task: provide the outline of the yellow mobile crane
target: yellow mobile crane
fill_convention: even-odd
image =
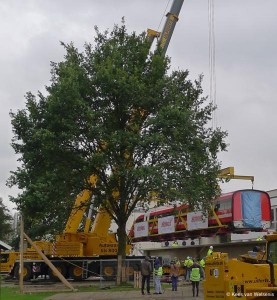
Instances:
[[[36,246],[43,251],[46,256],[56,267],[65,278],[69,277],[76,280],[84,279],[93,274],[99,274],[100,270],[99,259],[116,258],[118,246],[117,240],[115,234],[109,232],[111,221],[111,217],[104,208],[100,207],[90,231],[90,219],[87,218],[83,232],[77,231],[87,209],[88,204],[92,194],[91,190],[85,190],[77,196],[77,197],[63,233],[57,236],[54,243],[43,241],[34,242]],[[162,33],[152,30],[148,30],[148,34],[151,44],[155,38],[158,38],[158,46],[165,55],[169,43],[177,21],[184,0],[174,0],[170,10],[167,15],[167,19],[164,26]],[[34,276],[42,275],[47,273],[52,279],[57,279],[57,277],[50,268],[46,266],[33,247],[29,247],[24,253],[24,263],[23,272],[24,280],[28,280]],[[9,273],[12,276],[19,277],[19,252],[7,252],[1,254],[1,272]],[[108,261],[102,266],[101,273],[108,277],[113,277],[116,273],[116,266]],[[97,182],[97,175],[92,175],[89,180],[92,190]],[[130,264],[128,275],[133,274],[133,269],[137,266]],[[131,245],[126,245],[126,253],[130,254]]]
[[[77,196],[71,213],[67,222],[63,233],[57,236],[54,243],[43,241],[36,241],[35,243],[44,253],[65,277],[69,277],[76,280],[85,279],[91,274],[99,274],[99,259],[115,258],[117,254],[118,245],[115,233],[109,232],[111,221],[111,216],[102,208],[99,209],[91,229],[90,228],[90,218],[86,219],[84,230],[80,232],[78,230],[87,209],[87,206],[92,195],[92,190],[85,190]],[[158,37],[158,46],[162,49],[162,53],[165,54],[182,6],[184,0],[174,0],[171,8],[168,14],[162,33],[152,30],[148,30],[148,34],[151,42]],[[52,279],[58,278],[45,264],[32,246],[24,251],[24,267],[23,269],[24,279],[27,280],[35,276],[47,273]],[[7,252],[1,254],[1,272],[9,273],[12,276],[18,277],[19,269],[19,252]],[[113,277],[116,273],[116,266],[108,261],[102,266],[102,273],[107,277]],[[234,168],[228,168],[220,175],[225,176],[231,175],[235,179]],[[89,180],[92,188],[97,184],[97,176],[92,175]],[[133,270],[136,266],[134,264],[129,267],[129,274],[132,274]],[[126,253],[130,254],[131,245],[126,245]],[[33,268],[34,264],[39,267]]]
[[[265,236],[266,242],[266,249],[259,249],[259,247],[254,247],[253,251],[249,251],[246,255],[241,255],[240,259],[229,259],[227,253],[220,253],[216,252],[206,258],[205,270],[204,293],[204,300],[211,300],[217,299],[226,300],[260,300],[277,299],[277,285],[276,281],[277,273],[277,231],[272,234]]]

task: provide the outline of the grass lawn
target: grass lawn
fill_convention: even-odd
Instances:
[[[42,300],[49,296],[56,294],[55,293],[51,292],[31,293],[33,294],[27,293],[29,294],[20,294],[18,288],[10,287],[1,287],[0,290],[0,300]]]
[[[19,292],[19,288],[17,287],[1,287],[0,285],[0,300],[42,300],[52,295],[60,293],[58,292],[60,291],[52,292],[41,292],[31,293],[29,292],[25,294],[20,294]],[[107,292],[122,291],[134,290],[133,286],[128,284],[120,286],[104,287],[105,288],[101,289],[98,287],[82,287],[78,288],[78,292],[98,292],[103,291]],[[71,293],[70,291],[67,292]]]

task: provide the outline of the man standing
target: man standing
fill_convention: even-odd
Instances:
[[[202,269],[204,270],[205,268],[205,259],[207,258],[203,257],[200,261],[199,263]]]
[[[191,268],[193,264],[193,261],[191,257],[189,255],[185,261],[184,260],[185,274],[185,279],[188,283],[190,280],[190,278]]]
[[[141,292],[143,296],[144,294],[144,289],[145,283],[146,281],[146,286],[147,294],[150,295],[150,278],[152,270],[152,266],[150,260],[150,259],[147,255],[143,261],[142,260],[141,267],[142,283],[141,288]]]
[[[199,294],[199,284],[202,272],[201,267],[195,260],[194,262],[191,269],[190,279],[192,284],[193,297],[195,297],[195,293],[197,298]]]
[[[213,246],[210,246],[208,252],[207,251],[207,256],[209,256],[213,254]]]
[[[158,257],[157,257],[154,264],[154,275],[155,289],[155,293],[153,294],[162,294],[161,282],[161,278],[163,274],[163,269],[161,265]]]
[[[173,262],[172,260],[171,267],[171,272],[170,272],[172,284],[172,291],[177,291],[178,282],[179,270],[179,264],[174,260]]]

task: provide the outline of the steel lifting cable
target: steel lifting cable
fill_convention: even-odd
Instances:
[[[209,90],[210,96],[210,101],[215,108],[216,104],[216,82],[215,61],[215,42],[214,21],[214,0],[208,0],[208,13],[209,33],[209,71],[210,83],[209,87],[210,91]],[[212,127],[214,128],[217,126],[216,113],[217,112],[213,111],[212,118]]]
[[[167,10],[169,5],[170,0],[168,0],[168,1],[163,14],[161,18],[160,22],[156,31],[159,32],[159,30],[161,26],[161,24],[163,20],[166,15]]]
[[[88,269],[84,268],[81,266],[73,262],[62,257],[59,257],[60,260],[65,262],[72,266],[77,267],[84,271],[86,271],[92,275],[93,276],[101,277],[100,276],[102,275],[95,272],[91,271]]]

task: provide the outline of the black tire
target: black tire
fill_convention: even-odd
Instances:
[[[79,264],[73,264],[75,265],[71,265],[69,269],[69,273],[70,277],[71,278],[76,281],[80,281],[83,280],[83,269],[81,265]]]
[[[110,262],[107,262],[103,263],[102,269],[102,273],[101,275],[103,276],[105,280],[114,280],[116,277],[116,267],[115,263],[112,262],[108,263]]]
[[[126,279],[130,280],[134,280],[134,272],[136,268],[136,266],[131,264],[130,265],[126,267],[125,271],[126,275]]]
[[[23,280],[25,281],[29,281],[32,277],[32,268],[31,264],[29,264],[25,263],[23,269]],[[19,268],[20,270],[19,264],[15,266],[14,275],[17,280],[19,280],[20,275],[19,274]]]
[[[61,263],[58,263],[54,264],[54,265],[61,274],[62,274],[65,278],[67,274],[67,270],[65,264]],[[56,273],[52,271],[53,270],[49,268],[48,273],[49,276],[52,281],[59,281],[59,279]]]

